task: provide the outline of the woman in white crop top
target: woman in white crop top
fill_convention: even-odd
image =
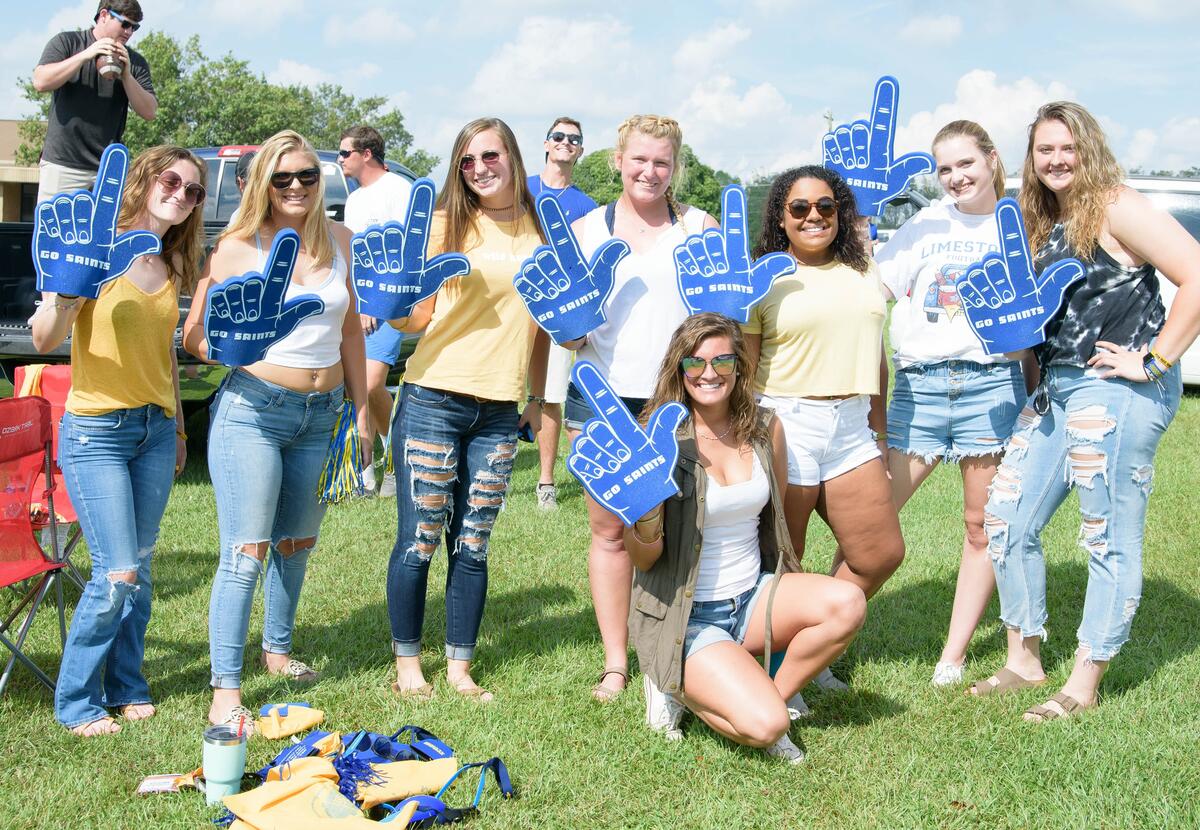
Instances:
[[[682,132],[676,120],[656,115],[632,115],[619,128],[613,160],[622,180],[622,193],[616,202],[590,212],[572,225],[585,256],[590,256],[601,244],[614,237],[628,242],[631,252],[617,265],[613,287],[606,306],[607,322],[576,343],[566,345],[579,349],[579,356],[595,364],[636,417],[655,385],[655,370],[665,351],[670,334],[688,315],[678,291],[673,251],[688,236],[719,225],[703,210],[677,203],[671,185],[681,177]],[[591,533],[588,567],[592,596],[605,654],[604,668],[591,692],[600,703],[613,699],[627,684],[628,617],[632,566],[624,547],[622,522],[585,494]],[[573,383],[568,389],[563,419],[572,441],[593,412]]]
[[[366,394],[364,339],[354,308],[348,270],[349,230],[325,218],[323,181],[317,154],[301,135],[285,130],[265,141],[254,160],[236,221],[223,233],[207,263],[196,297],[206,297],[208,286],[251,271],[262,272],[275,234],[288,227],[300,234],[301,246],[286,297],[311,294],[321,297],[325,310],[304,320],[268,350],[263,361],[229,372],[212,406],[208,448],[209,467],[217,502],[221,548],[209,609],[212,703],[208,719],[214,723],[251,722],[254,714],[241,701],[242,658],[256,584],[263,571],[265,614],[261,660],[266,671],[299,682],[313,682],[318,673],[291,656],[292,631],[308,558],[315,548],[324,509],[316,493],[334,427],[345,397],[353,399],[365,454],[372,446]],[[205,302],[194,302],[185,325],[185,348],[207,361],[203,324]]]

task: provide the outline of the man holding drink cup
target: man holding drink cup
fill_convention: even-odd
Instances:
[[[129,108],[145,120],[154,120],[157,104],[147,60],[126,44],[140,27],[143,14],[138,0],[100,0],[92,29],[61,32],[48,42],[31,79],[36,90],[53,93],[40,164],[38,202],[48,199],[60,193],[92,188],[104,147],[123,138]]]

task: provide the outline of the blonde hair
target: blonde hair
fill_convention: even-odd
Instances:
[[[283,156],[295,152],[303,153],[311,159],[312,165],[320,170],[321,165],[315,150],[303,136],[293,130],[283,130],[270,137],[259,149],[250,167],[236,221],[220,235],[219,240],[227,237],[247,239],[253,236],[271,215],[270,190],[272,186],[270,180]],[[304,248],[313,259],[315,268],[323,268],[331,265],[335,251],[330,222],[325,213],[324,199],[325,189],[323,173],[318,179],[313,205],[305,219],[300,236]]]
[[[1036,251],[1047,241],[1054,225],[1061,222],[1065,227],[1065,240],[1078,258],[1091,260],[1109,206],[1122,184],[1124,175],[1108,145],[1102,129],[1094,117],[1080,104],[1059,101],[1043,105],[1030,125],[1027,150],[1022,170],[1022,180],[1019,198],[1031,250]],[[1037,127],[1049,120],[1059,121],[1071,132],[1076,155],[1072,181],[1062,208],[1053,192],[1039,180],[1034,170],[1034,138]]]
[[[527,175],[515,136],[506,123],[494,116],[472,120],[460,130],[452,149],[445,181],[437,196],[436,210],[444,214],[446,223],[440,249],[445,252],[463,252],[480,242],[478,218],[482,211],[479,196],[467,185],[459,165],[469,143],[478,135],[489,130],[496,132],[509,158],[512,177],[512,201],[516,216],[532,216],[541,241],[546,242],[540,222],[536,221],[533,198],[528,188]]]
[[[169,145],[159,145],[147,149],[138,155],[130,165],[126,179],[118,221],[118,228],[129,229],[145,214],[150,193],[159,175],[180,160],[188,161],[196,167],[200,185],[206,186],[207,167],[191,152],[181,147]],[[199,278],[200,263],[203,257],[203,205],[198,203],[184,221],[167,229],[163,235],[161,255],[171,281],[177,281],[182,293],[191,295]]]
[[[930,148],[936,151],[937,144],[950,138],[961,137],[972,139],[981,153],[992,160],[994,165],[993,176],[993,188],[998,199],[1005,195],[1005,184],[1006,174],[1004,166],[994,143],[985,129],[976,122],[968,120],[955,120],[943,126],[934,137]]]
[[[675,190],[681,187],[686,175],[685,163],[682,157],[682,131],[678,122],[666,116],[648,114],[630,116],[618,128],[618,139],[609,163],[616,170],[615,156],[624,153],[632,134],[637,133],[657,139],[667,139],[672,146],[673,166],[671,183],[667,188],[664,195],[675,217],[682,217],[681,207],[675,196]]]

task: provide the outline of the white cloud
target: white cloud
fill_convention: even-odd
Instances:
[[[1097,6],[1145,20],[1159,21],[1171,19],[1182,19],[1200,15],[1200,5],[1188,0],[1181,2],[1177,0],[1085,0],[1085,2],[1075,4],[1087,12],[1094,13]]]
[[[267,73],[267,79],[270,83],[285,86],[295,85],[313,87],[323,83],[338,83],[336,79],[330,74],[314,66],[282,58],[273,69]]]
[[[1196,165],[1196,135],[1200,133],[1200,116],[1174,116],[1157,129],[1142,128],[1135,131],[1120,160],[1126,167],[1141,167],[1147,170],[1180,170]]]
[[[235,24],[242,30],[262,31],[269,29],[277,29],[281,23],[298,21],[303,15],[306,0],[253,0],[252,5],[243,0],[210,0],[204,12],[206,18],[219,23]],[[294,33],[296,28],[293,24],[287,27]]]
[[[352,68],[344,74],[344,81],[341,85],[353,88],[355,81],[359,81],[376,77],[382,72],[382,68],[378,64],[371,62],[364,62]]]
[[[673,58],[674,67],[685,75],[709,74],[741,43],[747,40],[752,32],[748,29],[733,22],[714,28],[700,35],[686,38],[677,50]]]
[[[948,42],[960,36],[963,31],[963,22],[960,17],[952,15],[926,16],[913,18],[900,29],[899,38],[915,45],[944,48]]]
[[[394,9],[382,7],[371,7],[351,17],[339,15],[331,17],[326,24],[324,31],[325,42],[335,45],[353,45],[361,43],[395,43],[412,40],[414,33],[413,29],[403,21],[402,16]]]

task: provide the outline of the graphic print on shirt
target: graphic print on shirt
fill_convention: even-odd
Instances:
[[[934,243],[921,252],[921,258],[933,257],[942,252],[957,254],[937,267],[926,289],[922,305],[929,323],[936,323],[940,321],[951,322],[963,311],[958,291],[957,283],[966,272],[970,264],[985,253],[999,251],[998,245],[978,242],[957,241],[953,243]]]

